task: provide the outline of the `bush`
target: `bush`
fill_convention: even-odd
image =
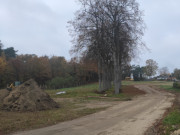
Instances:
[[[54,78],[50,81],[47,83],[48,87],[54,89],[58,89],[68,87],[75,86],[76,83],[75,78],[72,77],[72,76],[69,76],[65,77],[58,77]]]
[[[173,85],[174,88],[180,88],[180,82],[174,82]]]

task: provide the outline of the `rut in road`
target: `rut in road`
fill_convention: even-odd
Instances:
[[[136,85],[137,88],[146,92],[147,94],[144,95],[139,97],[134,98],[132,101],[121,102],[121,103],[110,108],[104,111],[87,116],[77,119],[70,121],[65,122],[52,126],[44,128],[28,131],[15,134],[13,135],[143,135],[146,130],[158,119],[160,119],[166,110],[166,109],[171,107],[175,98],[176,97],[172,94],[167,92],[155,90],[155,89],[150,87],[146,85]]]

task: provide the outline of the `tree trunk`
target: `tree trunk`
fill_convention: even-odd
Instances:
[[[102,70],[101,72],[102,66],[100,59],[98,62],[98,73],[99,83],[99,87],[98,91],[99,93],[103,92],[102,85],[103,85],[102,82]]]
[[[99,92],[101,93],[105,91],[110,89],[112,85],[111,86],[111,81],[110,72],[107,66],[101,62],[98,62],[98,66],[99,78]]]
[[[122,79],[121,74],[121,69],[120,60],[118,54],[117,56],[115,52],[113,55],[114,63],[114,80],[115,94],[119,94],[121,90],[121,83]]]
[[[112,77],[112,69],[110,68],[108,68],[107,73],[107,85],[108,89],[112,88],[112,83],[111,85]]]
[[[102,75],[103,77],[102,82],[103,80],[103,89],[102,87],[103,91],[106,91],[110,89],[111,87],[111,82],[108,75],[108,74],[109,73],[104,71]]]

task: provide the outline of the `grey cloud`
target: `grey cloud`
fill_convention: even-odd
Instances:
[[[67,21],[73,17],[74,8],[70,9],[63,4],[65,2],[59,1],[56,4],[53,0],[49,5],[45,0],[40,1],[32,0],[9,0],[3,1],[5,0],[0,0],[0,15],[1,19],[0,26],[1,31],[0,34],[0,38],[5,45],[4,47],[13,46],[21,53],[34,53],[40,55],[59,55],[64,56],[69,59],[70,58],[69,54],[69,50],[71,46],[70,39],[68,31],[66,27],[67,25]],[[53,10],[53,5],[61,7],[62,8]],[[68,0],[72,3],[74,3],[73,0]]]
[[[177,60],[180,56],[179,52],[180,48],[180,26],[179,28],[180,21],[180,17],[179,19],[180,13],[180,8],[179,10],[180,1],[176,0],[172,1],[168,0],[164,1],[165,0],[159,0],[157,1],[153,0],[149,1],[139,0],[141,7],[144,11],[145,16],[144,17],[145,23],[146,21],[147,29],[144,38],[145,41],[147,46],[151,49],[151,53],[148,53],[141,55],[142,61],[138,63],[141,65],[144,65],[147,58],[152,58],[158,62],[160,67],[164,67],[165,66],[169,67],[170,71],[173,71],[174,68],[180,68],[180,62]]]
[[[57,55],[64,56],[68,59],[70,59],[69,50],[72,47],[71,38],[69,35],[67,27],[67,22],[73,18],[75,12],[79,7],[75,1],[76,0],[68,0],[64,1],[58,0],[0,0],[0,39],[5,45],[5,47],[14,46],[15,49],[19,50],[19,54],[24,53],[34,53],[40,55]],[[179,9],[180,1],[178,0],[138,0],[140,4],[140,8],[144,10],[144,18],[147,28],[144,38],[143,38],[147,45],[147,47],[151,49],[151,53],[146,52],[139,56],[141,59],[136,60],[134,63],[144,65],[146,60],[150,58],[154,59],[158,62],[160,67],[168,66],[171,71],[175,68],[180,68],[180,62],[177,60],[180,56],[179,49],[180,51],[180,26],[179,28],[180,20],[180,7]]]

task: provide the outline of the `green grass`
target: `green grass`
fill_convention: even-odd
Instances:
[[[56,98],[84,98],[88,100],[95,99],[95,100],[99,99],[99,98],[104,96],[106,94],[107,96],[105,97],[118,98],[121,100],[126,100],[126,98],[130,98],[129,96],[122,93],[118,95],[116,95],[114,94],[114,90],[113,88],[107,91],[103,94],[99,94],[97,93],[98,89],[98,83],[93,83],[95,84],[91,84],[77,87],[67,88],[56,90],[46,90],[46,91],[51,97]],[[64,91],[66,92],[66,94],[56,95],[57,92],[61,92]],[[127,86],[122,86],[125,87]]]
[[[98,96],[100,95],[94,92],[97,91],[98,87],[98,84],[96,83],[93,84],[85,85],[77,87],[67,88],[60,89],[56,90],[46,90],[46,91],[51,97],[56,98],[74,98],[79,97],[77,98],[81,97],[94,96]],[[66,94],[56,95],[57,92],[61,92],[64,91],[66,92]]]
[[[53,98],[84,98],[88,100],[98,100],[100,96],[101,97],[105,95],[101,94],[99,94],[97,93],[98,89],[98,83],[93,83],[95,84],[91,84],[77,87],[67,88],[60,89],[56,90],[46,90],[47,93]],[[165,89],[172,87],[173,83],[172,82],[162,81],[124,81],[122,82],[123,86],[124,87],[125,87],[129,85],[137,85],[141,84],[154,85],[161,87]],[[104,94],[107,94],[107,97],[115,98],[119,98],[119,100],[126,100],[130,98],[129,95],[124,94],[122,93],[118,95],[116,95],[114,94],[114,90],[113,88],[105,92]],[[57,92],[61,92],[64,91],[66,92],[66,94],[56,95]]]
[[[166,135],[170,135],[172,132],[180,128],[180,111],[179,110],[175,110],[173,111],[163,120],[164,130]]]
[[[176,110],[172,112],[164,119],[163,123],[166,125],[175,125],[180,124],[180,112]]]
[[[176,88],[173,87],[173,83],[172,85],[161,85],[160,87],[164,89],[169,91],[180,92],[180,89]]]

